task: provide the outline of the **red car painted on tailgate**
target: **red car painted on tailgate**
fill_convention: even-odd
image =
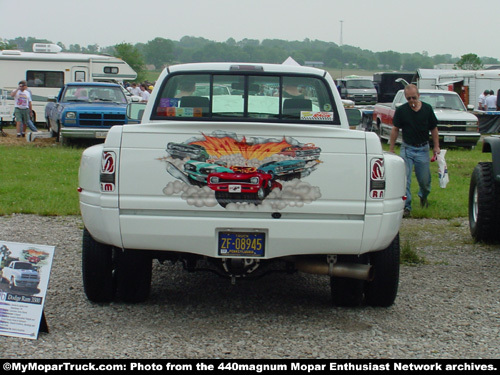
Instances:
[[[257,171],[255,167],[240,167],[234,166],[230,168],[234,171],[232,172],[222,172],[209,174],[207,181],[210,188],[215,191],[216,199],[223,208],[228,204],[234,202],[245,202],[249,203],[260,204],[274,187],[282,188],[281,184],[273,180],[272,174]]]

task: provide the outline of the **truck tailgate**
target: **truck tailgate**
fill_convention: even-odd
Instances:
[[[326,252],[325,246],[333,247],[332,239],[343,240],[343,248],[359,248],[362,237],[367,191],[367,161],[365,133],[323,126],[280,125],[253,123],[200,123],[190,122],[177,125],[163,124],[128,126],[123,128],[120,161],[127,168],[119,168],[118,178],[120,222],[124,247],[135,248],[146,242],[156,249],[185,251],[199,241],[215,236],[215,232],[219,227],[264,228],[271,244],[274,236],[289,238],[289,248],[304,246],[294,243],[293,231],[316,236],[317,252]],[[186,238],[186,231],[192,232],[191,238]],[[147,241],[142,241],[141,236],[150,236]]]

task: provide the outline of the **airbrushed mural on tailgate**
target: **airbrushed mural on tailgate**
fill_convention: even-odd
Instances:
[[[167,155],[160,160],[166,163],[166,171],[177,180],[168,183],[163,190],[164,195],[179,195],[190,205],[198,207],[213,207],[217,205],[230,209],[244,209],[281,210],[288,206],[299,207],[321,198],[320,188],[301,180],[316,170],[320,162],[321,149],[311,143],[302,143],[292,137],[285,137],[281,139],[258,137],[247,137],[221,131],[216,131],[211,134],[201,134],[182,143],[169,142],[166,147]]]

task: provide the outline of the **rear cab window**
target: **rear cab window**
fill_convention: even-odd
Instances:
[[[184,120],[223,121],[227,120],[248,121],[307,123],[340,125],[340,120],[335,103],[327,82],[320,77],[271,73],[267,73],[258,71],[243,71],[209,72],[201,74],[184,72],[171,74],[160,89],[151,118],[153,120],[176,120],[180,118]]]

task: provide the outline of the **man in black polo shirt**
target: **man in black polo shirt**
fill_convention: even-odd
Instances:
[[[404,216],[409,217],[411,213],[411,179],[413,167],[419,186],[419,192],[420,202],[422,207],[428,207],[427,198],[430,192],[431,188],[430,157],[429,152],[429,131],[432,136],[434,156],[440,153],[439,142],[439,137],[437,125],[438,122],[431,105],[421,101],[418,89],[415,85],[410,84],[405,87],[404,91],[407,102],[396,109],[393,121],[393,126],[390,138],[390,151],[394,152],[395,143],[401,128],[403,141],[400,153],[401,157],[405,160],[407,181],[406,193],[407,199],[405,203]]]

